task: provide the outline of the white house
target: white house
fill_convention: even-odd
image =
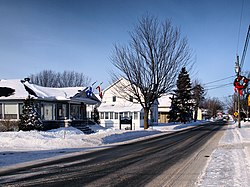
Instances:
[[[30,95],[36,100],[38,111],[41,119],[45,125],[49,125],[47,129],[52,128],[59,126],[65,125],[65,123],[69,121],[76,122],[82,122],[87,119],[87,114],[86,105],[94,105],[100,103],[100,101],[94,94],[89,97],[86,94],[87,88],[79,87],[55,88],[48,87],[44,87],[29,83],[29,79],[21,80],[15,79],[13,80],[0,80],[0,120],[14,120],[18,121],[22,112],[22,107],[25,99]]]
[[[116,129],[129,129],[134,130],[144,128],[144,111],[141,105],[134,100],[133,96],[128,99],[124,99],[124,97],[121,97],[121,94],[117,94],[117,87],[123,85],[124,87],[124,93],[126,88],[126,87],[130,85],[129,81],[123,78],[121,78],[116,82],[111,85],[103,91],[103,98],[101,104],[98,109],[100,116],[100,122],[102,126],[107,127],[112,127]],[[157,124],[158,118],[158,103],[157,100],[151,108],[149,124],[152,125]]]
[[[167,119],[168,113],[170,110],[171,102],[171,98],[170,100],[171,95],[167,94],[164,95],[158,99],[159,104],[158,107],[158,123],[167,123],[168,121],[168,117]]]

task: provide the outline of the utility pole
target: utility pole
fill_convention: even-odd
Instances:
[[[241,68],[243,67],[244,61],[246,54],[248,46],[250,35],[250,25],[249,25],[247,34],[245,43],[243,53],[241,59],[241,64],[239,61],[239,57],[237,54],[237,60],[235,66],[235,70],[237,78],[239,79],[241,72]],[[240,95],[241,97],[240,89],[238,89],[238,127],[241,128],[241,123],[240,119],[241,121],[240,114]],[[246,84],[248,84],[248,81],[250,80],[247,80]],[[245,89],[244,86],[243,89]],[[242,88],[241,89],[242,91]]]
[[[238,98],[237,96],[238,104],[238,108],[237,106],[238,110],[238,128],[241,128],[241,124],[240,109],[240,92],[238,89]],[[236,76],[239,77],[240,75],[240,70],[239,61],[239,57],[237,54],[237,59],[235,67]]]

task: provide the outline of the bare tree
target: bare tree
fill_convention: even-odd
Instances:
[[[237,95],[235,94],[231,95],[228,96],[228,97],[224,99],[225,101],[225,106],[227,110],[228,114],[229,114],[233,115],[234,113],[237,109]]]
[[[29,77],[31,82],[38,85],[48,87],[67,87],[88,86],[91,80],[88,76],[86,76],[82,73],[80,73],[72,71],[65,71],[62,73],[58,72],[58,73],[51,70],[44,70],[39,73],[35,74],[31,74]]]
[[[83,74],[84,73],[79,73],[72,71],[64,71],[64,72],[58,75],[59,78],[60,76],[60,79],[58,81],[60,87],[64,87],[81,86],[89,86],[91,79]]]
[[[140,103],[144,110],[144,128],[148,129],[148,118],[150,109],[154,102],[165,93],[169,93],[175,85],[176,79],[182,67],[187,65],[190,61],[190,51],[186,38],[181,38],[179,29],[172,26],[171,22],[167,20],[164,22],[160,23],[157,18],[147,15],[140,20],[134,31],[130,33],[131,40],[127,46],[115,45],[113,54],[111,58],[113,64],[120,72],[112,74],[113,79],[117,79],[123,77],[130,82],[129,86],[125,85],[127,90],[124,94],[124,87],[117,88],[119,93],[126,99],[133,97],[136,101]]]
[[[51,70],[44,70],[36,74],[31,74],[29,77],[31,82],[36,84],[39,85],[46,87],[57,87],[57,74]]]
[[[223,105],[224,107],[224,103],[222,102],[217,98],[208,98],[206,99],[202,102],[201,107],[208,110],[209,114],[209,117],[215,117],[217,115],[218,111],[222,111],[224,109]]]

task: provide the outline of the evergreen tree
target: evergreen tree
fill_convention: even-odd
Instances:
[[[186,122],[191,120],[192,118],[192,109],[193,105],[192,101],[191,84],[190,78],[188,72],[187,72],[185,67],[182,68],[177,80],[177,91],[176,89],[177,98],[179,101],[180,119],[180,121],[185,123]]]
[[[97,108],[98,107],[95,107],[93,113],[93,119],[95,123],[100,124],[100,121],[99,112]]]
[[[37,108],[34,102],[34,99],[30,97],[30,95],[25,99],[23,107],[23,114],[21,116],[21,120],[19,126],[19,130],[27,131],[32,130],[42,130],[42,122],[38,115]]]
[[[178,119],[179,113],[178,105],[176,95],[172,94],[174,95],[170,98],[171,100],[171,104],[170,109],[171,109],[168,113],[169,122],[176,122],[180,119]]]
[[[171,105],[172,105],[170,112],[169,111],[170,115],[169,118],[171,119],[175,119],[178,121],[186,123],[186,122],[191,120],[192,118],[192,111],[193,107],[192,98],[191,87],[191,83],[188,72],[187,72],[185,67],[184,66],[181,70],[181,71],[178,76],[177,83],[177,88],[174,92],[175,97],[173,97]],[[177,117],[175,116],[176,114],[177,116]]]
[[[198,120],[197,119],[198,113],[198,108],[203,100],[204,100],[205,96],[204,98],[205,92],[204,87],[197,81],[195,81],[192,89],[192,94],[193,92],[192,96],[194,103],[194,121]]]

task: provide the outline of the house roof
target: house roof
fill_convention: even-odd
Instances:
[[[110,89],[114,86],[120,82],[124,80],[127,80],[123,77],[120,78],[116,80],[110,85],[106,88],[104,90],[103,88],[103,93],[104,95],[106,91]]]
[[[167,94],[168,95],[163,95],[159,98],[158,99],[159,104],[158,107],[170,107],[171,105],[171,98],[170,100],[171,95]]]
[[[112,103],[114,104],[108,103],[102,103],[98,109],[99,112],[134,112],[138,111],[137,112],[142,110],[142,106],[139,104],[133,103],[126,101],[122,103]]]
[[[24,82],[24,85],[31,89],[35,93],[38,98],[42,98],[59,100],[68,100],[73,97],[78,93],[83,90],[83,87],[68,87],[62,88],[44,87],[38,85],[32,84],[31,84],[28,82]]]
[[[83,102],[87,104],[95,104],[101,101],[97,98],[93,93],[91,97],[87,97],[85,92],[87,88],[81,87],[71,87],[59,88],[45,87],[29,83],[28,81],[23,81],[18,79],[14,79],[12,80],[0,80],[0,88],[5,89],[9,88],[14,90],[14,91],[11,95],[4,97],[6,96],[0,96],[0,100],[13,99],[26,99],[28,96],[30,94],[37,98],[45,100],[69,101],[78,102]]]
[[[0,88],[4,89],[5,88],[10,88],[14,90],[14,91],[11,95],[7,96],[3,96],[1,93],[0,100],[6,100],[7,98],[10,99],[23,99],[27,98],[29,94],[28,93],[25,89],[25,88],[21,82],[20,79],[13,79],[11,80],[0,80]]]

